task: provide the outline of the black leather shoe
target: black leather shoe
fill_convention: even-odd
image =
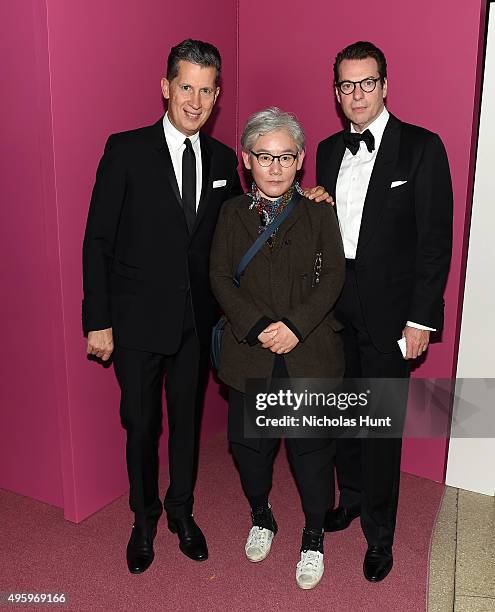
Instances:
[[[168,519],[168,528],[173,533],[177,533],[179,538],[179,548],[185,555],[194,560],[199,561],[205,561],[208,557],[208,551],[205,538],[200,528],[195,522],[193,516],[188,517]]]
[[[344,530],[350,525],[352,521],[360,515],[360,507],[358,506],[350,508],[339,507],[327,511],[325,518],[324,529],[327,532],[334,532]]]
[[[363,568],[364,575],[367,580],[371,582],[378,582],[384,579],[388,575],[392,568],[393,564],[392,548],[389,546],[369,546],[364,559]]]
[[[137,574],[144,572],[152,563],[154,559],[153,541],[157,532],[156,522],[148,528],[133,525],[131,535],[127,547],[126,555],[127,559],[127,563],[130,573]]]

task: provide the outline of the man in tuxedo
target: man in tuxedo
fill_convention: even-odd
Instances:
[[[447,156],[440,138],[426,129],[404,123],[389,113],[384,104],[387,93],[387,66],[383,52],[370,42],[356,42],[337,54],[334,66],[334,81],[336,97],[351,126],[319,143],[317,154],[317,180],[334,198],[346,256],[346,281],[335,312],[345,326],[343,333],[346,363],[346,378],[408,378],[411,362],[427,350],[431,332],[443,328],[443,293],[450,264],[452,232],[452,187]],[[392,551],[398,498],[401,450],[401,439],[339,439],[337,443],[336,467],[340,493],[340,506],[327,512],[325,529],[330,532],[344,529],[359,515],[368,546],[363,565],[364,575],[369,581],[376,582],[386,577],[393,565]],[[404,357],[397,343],[402,337],[406,345]]]
[[[130,506],[135,518],[127,550],[127,563],[131,573],[142,573],[154,559],[153,543],[162,509],[158,486],[158,447],[162,418],[161,394],[165,375],[169,438],[168,442],[170,483],[164,501],[169,530],[178,534],[180,551],[196,561],[206,560],[208,552],[204,535],[192,516],[194,483],[196,475],[201,408],[208,370],[210,334],[217,315],[216,304],[209,287],[209,250],[220,207],[225,200],[242,192],[237,169],[237,157],[233,150],[200,131],[210,115],[218,96],[221,59],[218,51],[212,44],[188,39],[173,47],[168,58],[167,75],[161,82],[163,96],[168,102],[167,114],[151,126],[110,136],[98,168],[89,211],[83,249],[84,296],[82,314],[84,330],[88,337],[87,352],[105,361],[113,354],[114,367],[121,390],[120,415],[127,434],[126,456],[130,487]],[[309,196],[320,201],[329,195],[314,188]]]

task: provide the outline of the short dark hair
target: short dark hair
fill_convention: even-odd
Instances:
[[[387,63],[384,53],[372,43],[367,41],[358,41],[346,47],[338,53],[335,59],[333,70],[334,72],[334,82],[339,83],[339,66],[343,60],[362,60],[370,57],[376,60],[378,68],[378,71],[382,84],[387,76]]]
[[[221,71],[221,57],[217,48],[212,44],[198,40],[186,39],[172,48],[168,57],[167,64],[167,74],[166,78],[170,81],[174,79],[177,75],[179,70],[179,63],[181,60],[196,64],[202,67],[212,67],[216,68],[216,83],[219,80]]]

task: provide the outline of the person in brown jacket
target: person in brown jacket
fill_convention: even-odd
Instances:
[[[304,160],[304,133],[296,117],[273,107],[255,113],[247,121],[241,140],[243,162],[254,180],[250,193],[232,198],[223,204],[215,233],[210,258],[210,278],[213,292],[227,318],[221,349],[219,377],[229,388],[229,441],[251,509],[252,525],[245,547],[246,555],[251,562],[261,561],[268,555],[277,527],[268,499],[272,483],[273,463],[279,444],[278,438],[244,438],[243,419],[247,379],[294,378],[341,378],[344,370],[343,347],[338,333],[342,326],[334,319],[331,311],[342,289],[344,277],[344,255],[336,217],[332,206],[316,205],[302,196],[292,211],[249,263],[238,287],[233,281],[239,262],[258,236],[284,209],[296,192],[301,193],[295,177]],[[329,438],[311,439],[286,438],[286,447],[301,496],[305,518],[300,559],[296,569],[296,583],[305,590],[317,585],[323,574],[323,529],[325,513],[334,500],[327,484],[333,480],[334,441]]]

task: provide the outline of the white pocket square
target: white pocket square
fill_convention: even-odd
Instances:
[[[406,183],[408,182],[405,180],[400,180],[398,181],[393,181],[391,184],[391,188],[397,187]]]
[[[217,180],[213,181],[213,188],[217,188],[226,186],[227,182],[227,181],[223,179],[221,180]]]

